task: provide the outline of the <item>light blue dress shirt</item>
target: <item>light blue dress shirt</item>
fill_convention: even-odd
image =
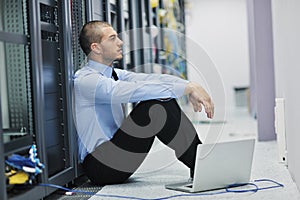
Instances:
[[[117,82],[112,77],[112,67],[101,64],[90,59],[87,64],[75,73],[74,78],[75,122],[78,136],[79,156],[80,161],[82,162],[87,154],[93,152],[95,148],[104,142],[110,140],[121,125],[124,118],[122,103],[137,102],[153,99],[168,98],[177,98],[183,95],[186,85],[188,81],[171,75],[161,74],[149,74],[129,72],[129,71],[119,69],[115,69],[119,79]]]

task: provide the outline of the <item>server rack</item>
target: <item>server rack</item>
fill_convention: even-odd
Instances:
[[[72,12],[72,17],[71,21],[72,27],[72,59],[73,63],[72,64],[73,66],[69,68],[69,73],[70,75],[74,74],[76,70],[80,69],[84,64],[86,60],[86,57],[81,48],[78,41],[79,35],[81,28],[86,22],[88,18],[88,11],[89,5],[88,1],[76,0],[72,0],[72,4],[71,8]],[[70,123],[72,132],[73,134],[72,141],[71,141],[74,147],[73,150],[74,155],[73,155],[75,171],[75,176],[74,178],[81,176],[83,173],[82,167],[78,159],[77,142],[76,131],[76,127],[73,120]],[[72,106],[71,110],[73,111],[74,104],[73,93],[72,88],[73,84],[72,81],[69,85],[71,93],[71,98]],[[74,115],[73,112],[69,114],[69,118],[73,119]],[[68,77],[68,79],[71,79],[72,75],[71,77]]]
[[[165,17],[160,16],[161,20],[159,21],[160,27],[160,38],[159,47],[160,51],[159,58],[160,56],[161,63],[164,67],[162,73],[167,73],[179,75],[182,78],[187,78],[186,52],[185,35],[185,25],[184,6],[185,8],[184,0],[177,0],[173,1],[159,1],[159,9],[163,10],[167,13]]]
[[[75,134],[72,117],[72,98],[71,91],[73,67],[72,52],[72,38],[71,10],[70,1],[43,0],[37,1],[16,1],[4,0],[1,6],[1,20],[4,24],[0,31],[0,40],[5,46],[5,66],[7,83],[6,91],[6,104],[10,105],[5,118],[9,119],[5,128],[1,120],[1,175],[4,184],[0,185],[1,199],[40,199],[54,191],[54,189],[39,187],[29,188],[17,194],[7,191],[6,179],[3,175],[5,170],[4,165],[4,158],[13,153],[26,154],[31,144],[35,143],[38,148],[39,157],[46,167],[43,173],[37,177],[37,182],[49,183],[63,185],[75,179],[75,153],[76,149]],[[3,111],[1,108],[1,119]]]
[[[39,112],[34,116],[38,116],[39,123],[42,123],[43,129],[39,130],[41,136],[38,141],[41,145],[40,149],[43,151],[44,163],[47,166],[44,174],[45,182],[62,185],[72,180],[74,176],[73,149],[74,144],[72,143],[73,135],[71,112],[71,93],[70,89],[72,68],[71,44],[70,34],[71,26],[69,17],[70,15],[70,6],[68,2],[60,1],[41,0],[35,5],[37,10],[36,15],[37,26],[34,30],[36,35],[41,37],[35,41],[41,50],[38,54],[36,60],[40,61],[40,73],[41,87],[36,92],[44,103],[44,108],[39,110]],[[47,194],[52,190],[47,188]]]
[[[34,136],[35,132],[33,114],[33,90],[31,78],[32,74],[30,55],[30,47],[28,9],[29,5],[27,1],[10,1],[6,0],[1,2],[0,10],[1,20],[0,38],[1,46],[1,84],[1,99],[2,103],[0,105],[1,109],[1,120],[0,124],[1,132],[1,155],[0,153],[1,161],[1,179],[2,183],[0,187],[1,200],[12,196],[6,193],[6,177],[4,176],[5,168],[4,161],[6,156],[10,155],[12,153],[19,153],[27,150],[34,141]],[[34,192],[33,198],[38,198],[44,196],[45,190],[40,188],[34,188],[29,191]],[[25,197],[31,192],[26,191],[19,196]]]
[[[3,163],[0,166],[0,197],[4,198],[2,199],[7,199],[6,184],[6,177],[4,173],[5,172],[4,157],[5,156],[1,156],[2,155],[4,155],[4,149],[3,144],[4,144],[3,140],[2,119],[2,115],[0,115],[0,132],[1,136],[0,139],[0,163]],[[0,107],[0,113],[2,113],[2,111],[1,106]],[[1,99],[0,100],[0,105],[1,105]],[[1,87],[0,89],[0,94],[1,92]]]

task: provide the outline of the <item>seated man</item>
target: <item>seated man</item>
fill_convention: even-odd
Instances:
[[[79,156],[86,174],[93,183],[101,185],[121,183],[125,181],[134,173],[144,160],[151,147],[155,137],[174,150],[177,158],[193,171],[197,144],[201,143],[192,124],[180,108],[175,99],[187,94],[195,112],[200,112],[203,105],[209,118],[213,118],[214,107],[210,97],[202,87],[195,83],[169,75],[135,73],[113,68],[113,61],[122,59],[122,48],[123,42],[119,39],[117,34],[110,24],[100,21],[91,21],[84,25],[81,31],[79,40],[82,48],[88,59],[87,64],[75,73],[74,78],[76,125],[78,134]],[[138,103],[127,117],[123,114],[122,103],[134,102]]]

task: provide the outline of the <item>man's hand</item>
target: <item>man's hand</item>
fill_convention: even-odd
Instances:
[[[214,114],[214,105],[210,97],[206,91],[199,85],[195,83],[191,82],[187,84],[184,94],[189,96],[189,99],[193,106],[195,112],[200,112],[202,111],[202,107],[203,105],[208,118],[213,118]]]

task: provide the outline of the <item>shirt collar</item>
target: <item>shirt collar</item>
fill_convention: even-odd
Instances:
[[[113,67],[105,65],[101,63],[91,60],[89,60],[87,65],[88,67],[93,69],[99,72],[104,76],[110,78],[112,77],[112,71]]]

